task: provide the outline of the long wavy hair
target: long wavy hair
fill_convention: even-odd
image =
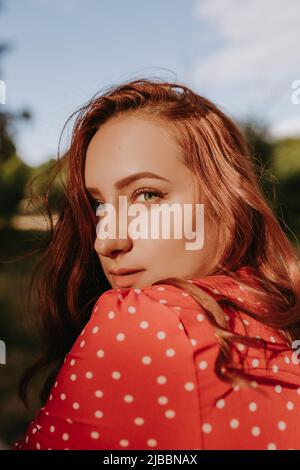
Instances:
[[[209,100],[181,84],[154,79],[142,78],[111,87],[96,95],[71,115],[64,127],[75,117],[70,143],[67,151],[61,157],[58,149],[58,158],[54,168],[54,176],[64,173],[63,192],[63,207],[55,224],[47,203],[53,177],[45,197],[45,201],[49,223],[49,237],[32,277],[29,292],[36,285],[38,304],[36,312],[39,316],[39,324],[43,342],[42,354],[24,373],[19,384],[19,396],[28,407],[28,384],[37,371],[48,365],[52,368],[40,392],[40,400],[44,403],[66,354],[89,319],[96,299],[111,287],[105,277],[94,247],[96,219],[94,203],[85,187],[84,174],[86,152],[90,141],[98,129],[111,118],[130,113],[136,113],[157,120],[171,130],[174,140],[180,148],[186,165],[196,176],[203,194],[210,202],[208,212],[224,236],[223,252],[210,275],[223,274],[231,277],[255,294],[265,308],[264,315],[247,310],[239,303],[225,298],[220,303],[216,302],[208,292],[185,279],[177,278],[162,279],[152,285],[164,282],[185,289],[200,304],[214,328],[220,344],[219,352],[215,364],[215,372],[222,381],[247,387],[251,385],[249,374],[233,360],[233,350],[237,351],[236,342],[266,350],[266,344],[264,340],[230,332],[227,326],[223,307],[232,306],[265,324],[275,328],[290,347],[293,340],[300,337],[300,271],[299,258],[296,249],[285,234],[264,195],[258,180],[258,164],[247,144],[246,139],[237,125]],[[259,286],[255,286],[239,276],[238,271],[241,266],[251,266]]]

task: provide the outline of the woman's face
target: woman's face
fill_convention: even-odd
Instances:
[[[197,278],[209,272],[215,265],[215,258],[218,250],[217,227],[208,224],[207,209],[204,204],[205,232],[201,222],[197,229],[195,214],[196,207],[193,203],[200,203],[198,186],[194,175],[184,164],[179,150],[169,132],[167,125],[162,121],[157,122],[140,115],[127,115],[111,119],[101,126],[91,140],[87,150],[85,166],[85,184],[92,197],[99,200],[100,206],[104,209],[103,203],[112,204],[116,214],[116,237],[112,239],[97,236],[95,226],[95,249],[106,277],[112,288],[125,287],[145,287],[160,279],[168,277],[181,277],[185,279]],[[182,237],[174,238],[174,221],[172,216],[170,220],[170,237],[162,238],[162,217],[159,225],[153,223],[158,231],[159,237],[151,239],[151,229],[147,230],[148,237],[137,238],[128,229],[124,238],[119,237],[119,216],[126,217],[127,225],[129,227],[135,217],[127,213],[128,207],[138,203],[143,206],[150,219],[150,209],[153,204],[176,204],[184,212],[184,203],[193,208],[191,215],[186,214],[184,223],[192,224],[190,229],[201,231],[205,234],[203,247],[196,250],[187,249],[186,243],[195,242],[195,238],[186,238],[182,227]],[[110,271],[116,271],[121,269],[139,271],[132,274],[115,275]],[[119,196],[126,196],[127,209],[120,203]],[[146,172],[154,174],[146,176],[129,178],[133,175]],[[98,229],[104,222],[103,215],[99,218]]]

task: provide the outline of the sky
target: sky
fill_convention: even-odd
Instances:
[[[68,117],[94,95],[109,86],[140,77],[153,77],[183,83],[214,102],[233,119],[241,120],[254,118],[268,125],[273,137],[300,136],[300,105],[292,101],[292,83],[300,79],[300,0],[84,0],[2,0],[3,6],[0,12],[0,42],[10,42],[11,48],[2,58],[0,79],[4,80],[6,87],[6,103],[0,105],[10,111],[30,110],[33,116],[30,121],[18,124],[16,138],[18,155],[27,163],[36,166],[52,157],[56,158],[60,134]],[[67,147],[70,138],[71,128],[70,124],[62,137],[61,152]]]

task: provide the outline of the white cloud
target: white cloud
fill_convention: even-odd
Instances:
[[[296,0],[253,0],[249,1],[237,0],[196,0],[194,14],[196,18],[209,25],[211,34],[215,36],[219,45],[207,56],[196,59],[193,69],[192,79],[196,86],[210,96],[233,111],[244,112],[254,109],[269,118],[271,112],[268,106],[277,114],[276,119],[280,115],[286,119],[295,112],[295,108],[291,108],[290,95],[290,85],[293,80],[300,79],[300,29],[299,25],[300,11],[300,2]]]

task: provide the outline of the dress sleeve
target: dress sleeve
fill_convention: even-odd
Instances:
[[[201,431],[198,388],[192,344],[176,310],[176,303],[189,301],[181,295],[183,291],[173,286],[159,287],[111,289],[100,296],[95,305],[90,319],[67,355],[46,403],[29,425],[24,441],[14,446],[19,449],[201,449]],[[172,307],[168,306],[170,298]]]

